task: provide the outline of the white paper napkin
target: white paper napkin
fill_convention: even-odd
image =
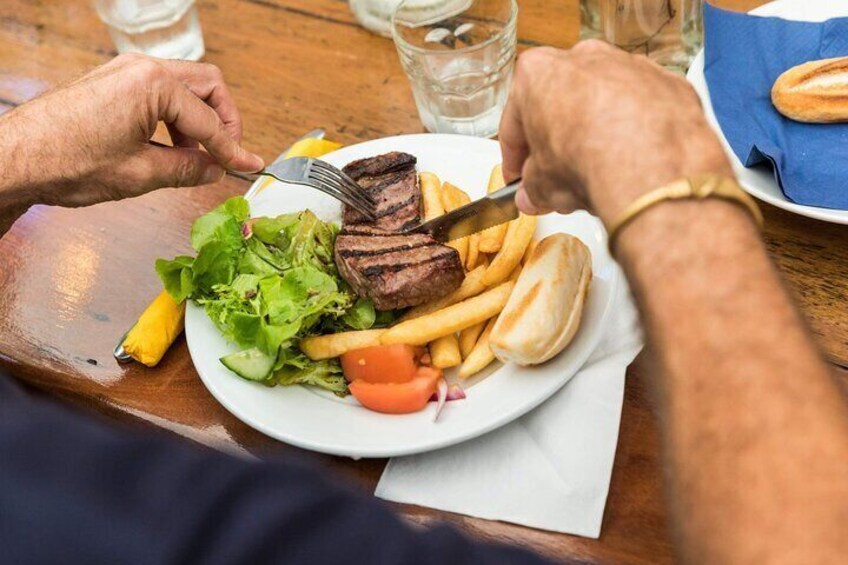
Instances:
[[[626,369],[642,348],[642,336],[637,314],[627,286],[623,283],[606,334],[587,364],[557,393],[540,407],[513,423],[474,440],[434,452],[391,459],[376,488],[375,495],[387,500],[418,505],[487,519],[511,522],[531,527],[594,538],[599,537],[617,443]]]

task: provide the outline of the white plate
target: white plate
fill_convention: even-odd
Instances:
[[[848,224],[848,211],[823,208],[796,204],[786,198],[777,183],[770,166],[765,165],[752,168],[746,168],[732,150],[722,133],[712,107],[704,74],[704,54],[703,49],[695,58],[686,77],[693,86],[701,99],[709,122],[718,133],[743,188],[752,195],[770,204],[797,214],[825,221],[842,224]],[[821,0],[814,2],[807,0],[777,0],[750,11],[752,15],[767,16],[776,16],[790,20],[819,22],[835,17],[848,16],[848,3],[843,0]]]
[[[587,360],[601,338],[620,279],[620,271],[607,252],[605,230],[597,219],[583,212],[567,216],[553,215],[540,218],[537,236],[562,231],[578,236],[592,251],[594,276],[580,331],[568,349],[551,362],[532,369],[498,363],[468,385],[466,400],[448,403],[437,423],[433,423],[434,403],[419,413],[397,416],[379,414],[362,408],[352,398],[342,399],[317,390],[299,386],[270,388],[238,378],[219,362],[220,357],[237,349],[223,339],[200,307],[189,305],[186,316],[186,333],[190,353],[201,379],[216,399],[234,415],[252,427],[281,441],[311,450],[354,457],[388,457],[428,451],[471,439],[512,421],[540,404],[566,383]],[[500,150],[496,141],[461,136],[426,134],[384,138],[344,148],[323,157],[327,161],[340,167],[353,160],[396,150],[416,155],[420,171],[433,171],[441,178],[465,189],[474,198],[483,196],[491,168],[500,161]],[[325,220],[339,221],[340,207],[336,201],[312,189],[279,183],[268,187],[251,201],[252,216],[274,215],[309,208]]]

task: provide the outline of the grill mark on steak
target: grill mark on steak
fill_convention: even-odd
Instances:
[[[423,243],[415,245],[403,245],[382,249],[363,249],[359,250],[355,249],[341,251],[340,256],[347,258],[372,257],[400,251],[408,251],[413,249],[430,247],[438,245],[438,244],[434,242],[432,243]]]
[[[421,266],[432,262],[441,260],[447,257],[447,255],[441,256],[433,256],[417,262],[411,263],[378,265],[367,267],[362,270],[363,275],[370,278],[377,275],[381,275],[387,273],[395,273],[411,267]]]
[[[409,206],[416,203],[421,197],[411,196],[406,201],[400,202],[386,208],[385,208],[375,215],[378,220],[386,216],[394,213],[400,210],[405,207]]]
[[[416,226],[420,223],[421,197],[415,157],[404,153],[394,152],[350,163],[343,169],[376,203],[376,220],[370,221],[351,208],[345,207],[343,218],[343,227],[336,239],[335,258],[340,274],[360,296],[371,298],[378,310],[385,310],[414,306],[442,296],[456,289],[464,279],[464,272],[456,250],[439,243],[426,234],[405,234],[397,232]]]
[[[345,172],[354,180],[358,182],[363,177],[379,177],[401,169],[414,168],[417,162],[416,158],[409,154],[401,152],[392,152],[385,154],[354,161],[344,167]]]

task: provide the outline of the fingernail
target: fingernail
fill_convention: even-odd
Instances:
[[[202,175],[200,184],[208,184],[217,182],[221,180],[225,174],[225,169],[219,165],[215,164],[209,164],[204,170]]]
[[[245,151],[245,153],[249,158],[250,162],[253,163],[252,167],[250,172],[258,171],[264,168],[264,160],[259,156],[251,152]]]
[[[256,154],[248,151],[242,147],[238,145],[238,154],[231,163],[231,168],[240,172],[249,173],[256,172],[264,168],[264,160]]]

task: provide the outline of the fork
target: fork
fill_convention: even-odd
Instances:
[[[252,183],[262,176],[270,176],[282,182],[302,185],[317,189],[353,208],[372,221],[376,218],[376,205],[372,197],[360,187],[346,174],[335,166],[319,159],[303,157],[296,157],[273,163],[256,173],[245,173],[227,170],[226,174]],[[151,145],[168,148],[172,146],[150,140]]]

